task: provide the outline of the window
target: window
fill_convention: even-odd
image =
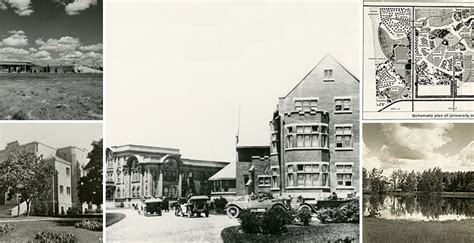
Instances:
[[[270,186],[271,184],[270,185],[271,177],[268,175],[259,175],[258,178],[259,182],[259,186]]]
[[[63,185],[60,185],[60,193],[62,194],[64,190]]]
[[[71,195],[71,188],[69,187],[66,188],[67,195]]]
[[[341,149],[352,148],[352,126],[350,125],[337,125],[335,126],[336,134],[336,149]]]
[[[66,175],[68,175],[69,177],[70,173],[70,168],[67,167],[66,170]]]
[[[326,186],[327,182],[322,183],[320,180],[320,174],[323,174],[323,178],[327,179],[328,171],[328,164],[323,164],[322,166],[318,163],[301,162],[296,164],[287,165],[288,167],[287,177],[288,181],[288,187],[313,187]],[[296,167],[298,171],[294,171],[289,168],[293,168]]]
[[[285,144],[286,148],[327,148],[327,144],[328,136],[327,134],[328,130],[326,126],[317,124],[319,125],[293,125],[287,126],[287,131],[286,142]],[[297,131],[294,134],[293,131]]]
[[[333,80],[332,74],[333,70],[331,69],[325,69],[324,72],[324,80]]]
[[[351,112],[351,98],[349,97],[339,97],[341,98],[336,97],[335,100],[335,111],[336,113]]]
[[[272,171],[272,188],[277,188],[279,187],[278,182],[278,170],[277,168],[273,168]]]
[[[336,172],[337,182],[337,186],[342,186],[351,187],[352,185],[352,164],[337,164],[336,162]]]
[[[311,111],[316,111],[318,106],[318,98],[298,98],[294,100],[295,111],[301,111],[299,112],[304,111],[302,112]]]

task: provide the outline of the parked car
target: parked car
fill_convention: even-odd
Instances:
[[[164,201],[158,198],[154,198],[152,199],[145,199],[143,202],[144,206],[143,210],[143,214],[146,216],[149,216],[155,214],[158,216],[161,216],[162,214],[163,202]]]
[[[183,203],[178,206],[176,212],[175,210],[175,215],[178,216],[184,217],[185,216],[191,217],[195,215],[199,217],[203,214],[207,217],[209,217],[209,202],[210,198],[207,196],[191,196],[187,201]]]
[[[274,199],[266,198],[252,198],[252,196],[244,196],[242,197],[230,202],[225,206],[227,215],[231,218],[237,218],[243,209],[248,209],[254,211],[261,211],[263,212],[271,208],[280,207],[286,210],[290,209],[290,204],[291,198],[278,198]]]
[[[350,202],[355,199],[324,199],[320,200],[306,200],[299,205],[298,211],[305,209],[309,210],[313,213],[317,213],[320,209],[327,208],[337,208],[346,203]]]

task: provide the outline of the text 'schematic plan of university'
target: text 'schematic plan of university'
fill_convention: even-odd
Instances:
[[[474,28],[474,7],[382,6],[364,6],[364,119],[469,119],[474,117]]]

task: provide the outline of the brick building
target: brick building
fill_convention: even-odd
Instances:
[[[20,152],[28,152],[33,153],[42,158],[44,163],[51,163],[54,167],[56,171],[56,175],[51,180],[53,187],[51,191],[47,193],[45,197],[32,202],[32,211],[39,207],[47,207],[47,214],[57,214],[66,213],[69,208],[78,208],[82,209],[82,205],[78,197],[78,191],[77,187],[80,177],[84,175],[83,169],[87,163],[87,151],[73,146],[66,147],[57,149],[36,141],[20,145],[17,140],[7,144],[5,149],[0,151],[0,161],[7,159],[10,154]],[[0,204],[5,209],[4,212],[13,215],[17,214],[18,208],[15,199],[7,200],[6,192],[0,192]],[[20,214],[26,212],[26,204],[22,203],[20,207]]]
[[[326,197],[335,192],[341,197],[345,197],[348,193],[359,192],[359,81],[347,70],[331,56],[327,55],[285,96],[280,98],[272,119],[270,123],[270,146],[237,146],[236,179],[236,195],[243,195],[265,191],[281,195],[290,195],[294,197],[315,198]]]
[[[106,194],[107,200],[112,200],[118,203],[123,203],[127,207],[134,203],[138,203],[142,197],[162,197],[175,198],[186,195],[189,193],[204,195],[210,194],[211,186],[208,179],[214,174],[228,165],[228,162],[198,160],[182,158],[179,149],[136,145],[113,146],[107,149],[107,159]]]

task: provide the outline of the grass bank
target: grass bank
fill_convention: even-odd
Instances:
[[[0,242],[28,242],[32,241],[37,233],[43,231],[47,231],[65,233],[70,233],[74,234],[79,242],[102,242],[102,231],[90,231],[86,229],[77,228],[73,227],[76,222],[80,222],[82,220],[55,221],[53,220],[49,221],[37,221],[15,222],[7,223],[10,224],[15,224],[15,229],[0,237]]]
[[[394,220],[363,217],[363,236],[364,242],[370,243],[381,242],[454,242],[460,243],[465,242],[471,242],[474,238],[474,219],[470,219],[458,221],[453,220],[445,221],[420,221]]]
[[[221,233],[222,238],[225,243],[242,242],[260,242],[264,243],[267,242],[271,243],[278,242],[359,242],[359,224],[320,224],[322,225],[299,226],[294,225],[288,226],[288,231],[280,235],[274,235],[252,234],[243,233],[240,229],[240,226],[233,226],[225,228]]]
[[[110,226],[120,221],[125,218],[126,215],[122,213],[106,213],[106,227]]]

